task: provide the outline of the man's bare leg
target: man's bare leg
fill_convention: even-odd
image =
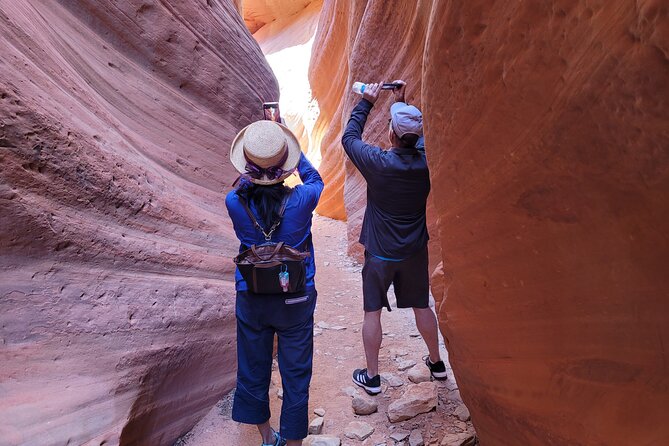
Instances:
[[[432,308],[429,307],[425,308],[413,308],[417,327],[428,349],[430,362],[435,363],[441,360],[440,357],[439,349],[438,326],[435,314]]]
[[[369,377],[375,377],[378,373],[378,360],[382,339],[381,313],[382,309],[377,311],[365,312],[362,329],[363,343],[366,357],[367,367],[367,373]]]

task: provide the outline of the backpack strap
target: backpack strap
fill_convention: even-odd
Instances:
[[[266,241],[270,241],[274,232],[279,226],[284,216],[287,205],[288,200],[293,190],[289,190],[285,195],[282,201],[277,220],[274,222],[268,231],[266,231],[256,218],[247,203],[246,200],[239,196],[239,198],[247,214],[253,223],[256,229],[258,229],[264,236]]]

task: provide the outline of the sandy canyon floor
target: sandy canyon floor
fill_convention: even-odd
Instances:
[[[436,410],[403,422],[391,423],[387,416],[388,405],[402,395],[412,383],[408,378],[409,369],[402,371],[398,368],[403,361],[415,361],[415,368],[426,368],[422,359],[427,350],[416,328],[411,310],[384,311],[382,317],[384,337],[380,355],[380,373],[392,373],[404,383],[396,387],[389,386],[387,382],[382,383],[383,393],[374,397],[378,402],[378,412],[361,417],[352,411],[352,393],[365,394],[351,382],[351,374],[354,368],[364,367],[361,331],[363,313],[362,309],[361,266],[346,256],[346,224],[318,216],[314,220],[313,232],[316,252],[318,301],[315,315],[314,368],[310,391],[310,421],[317,417],[312,411],[321,407],[325,412],[322,434],[340,437],[342,446],[409,445],[408,440],[395,441],[390,435],[419,429],[425,445],[440,445],[444,436],[450,433],[474,432],[471,421],[463,422],[453,413],[463,405],[450,366],[448,381],[438,382],[438,405]],[[182,446],[252,446],[260,444],[260,438],[255,427],[239,424],[231,420],[232,395],[222,396],[221,400],[193,430],[176,443]],[[270,393],[272,414],[271,425],[277,428],[281,402],[279,397],[281,382],[279,372],[275,366]],[[364,421],[374,428],[374,433],[363,441],[346,438],[345,433],[351,421]],[[442,357],[447,360],[447,353],[441,340]],[[392,288],[389,296],[394,308]]]

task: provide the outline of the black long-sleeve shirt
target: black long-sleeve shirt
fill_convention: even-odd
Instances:
[[[394,148],[387,150],[365,143],[361,138],[366,121],[373,104],[363,98],[353,110],[342,137],[342,142],[345,152],[367,181],[367,204],[360,236],[360,241],[369,253],[377,257],[388,260],[400,260],[410,257],[425,247],[429,238],[426,223],[426,203],[430,188],[429,171],[424,153],[414,148]]]

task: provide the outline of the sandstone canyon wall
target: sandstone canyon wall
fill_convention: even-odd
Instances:
[[[253,36],[259,44],[278,81],[280,89],[280,98],[266,98],[266,102],[279,100],[281,115],[287,125],[297,136],[303,151],[307,153],[312,163],[318,166],[320,155],[318,147],[311,143],[311,132],[318,114],[318,105],[313,99],[308,77],[308,73],[312,48],[322,6],[322,0],[314,0],[307,3],[303,0],[281,1],[280,8],[271,1],[246,0],[243,5],[243,15],[246,23],[250,30],[254,30]],[[262,17],[270,22],[266,23],[257,21]],[[270,6],[273,13],[268,16]]]
[[[663,420],[669,408],[669,331],[668,266],[669,176],[669,6],[658,0],[574,1],[366,1],[326,0],[313,51],[310,79],[322,112],[315,129],[323,150],[322,174],[328,183],[318,211],[336,217],[349,216],[349,229],[358,227],[364,205],[364,185],[344,158],[339,142],[342,127],[356,99],[348,92],[351,81],[409,80],[409,100],[423,107],[435,213],[430,217],[433,236],[437,227],[444,259],[433,288],[454,372],[482,443],[486,445],[652,445],[669,443],[669,425]],[[365,137],[381,143],[385,137],[387,101],[379,100],[368,124]]]
[[[364,1],[332,0],[324,3],[313,49],[309,76],[314,98],[318,101],[320,113],[313,130],[314,145],[321,148],[322,160],[320,170],[326,184],[317,211],[323,215],[339,219],[347,219],[350,253],[361,260],[362,247],[357,243],[366,202],[366,187],[364,179],[346,158],[340,141],[343,129],[353,107],[361,97],[351,92],[353,81],[374,82],[403,79],[408,82],[406,101],[421,107],[421,76],[422,58],[431,6],[430,1]],[[387,129],[392,93],[383,92],[368,119],[363,138],[382,147],[388,147]],[[429,228],[432,240],[430,251],[431,264],[436,264],[440,258],[436,217],[429,202],[428,212],[430,220]]]
[[[0,445],[105,444],[168,445],[187,430],[234,384],[234,292],[231,258],[237,247],[224,207],[224,195],[235,176],[227,158],[229,144],[239,128],[260,117],[260,98],[279,95],[276,81],[239,14],[239,2],[65,1],[0,1],[0,250]]]

